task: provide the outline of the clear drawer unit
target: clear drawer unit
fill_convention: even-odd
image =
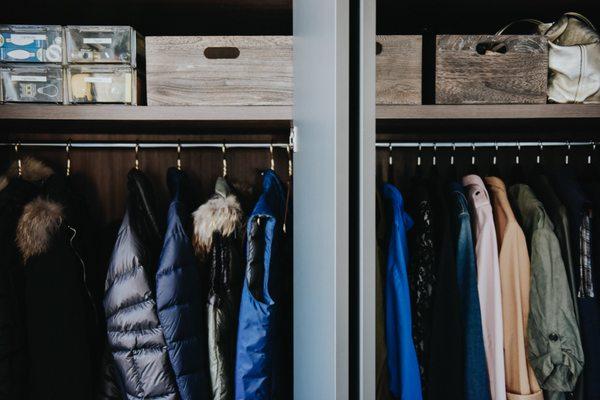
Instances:
[[[67,60],[69,64],[87,64],[110,63],[127,64],[136,68],[139,56],[143,55],[144,42],[143,37],[136,32],[132,27],[126,26],[66,26],[65,31],[67,50]]]
[[[63,29],[61,26],[49,25],[0,25],[0,62],[19,62],[42,63],[63,63]]]
[[[98,66],[72,65],[67,68],[68,96],[68,102],[72,104],[107,103],[137,105],[137,92],[136,84],[137,78],[136,71],[132,68],[128,66],[118,66],[114,65]]]
[[[61,66],[52,64],[36,65],[6,64],[0,67],[0,98],[2,102],[49,103],[63,103],[64,97],[64,85],[63,70]]]

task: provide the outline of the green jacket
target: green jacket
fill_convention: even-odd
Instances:
[[[549,391],[560,392],[570,392],[574,390],[578,378],[582,371],[584,359],[580,335],[561,250],[560,244],[554,232],[554,227],[541,202],[537,199],[529,186],[522,184],[512,185],[509,192],[520,219],[521,224],[527,238],[531,261],[530,315],[527,329],[528,355],[531,365],[542,388]]]

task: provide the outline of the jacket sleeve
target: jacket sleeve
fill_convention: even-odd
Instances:
[[[527,332],[529,347],[529,360],[538,380],[541,384],[542,388],[549,391],[568,392],[573,390],[583,367],[583,353],[579,331],[575,316],[574,307],[570,294],[563,260],[561,255],[559,242],[554,233],[548,229],[539,229],[533,233],[531,243],[531,273],[530,314]]]

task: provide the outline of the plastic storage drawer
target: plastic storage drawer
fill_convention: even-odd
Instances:
[[[127,64],[136,68],[139,55],[143,54],[143,39],[133,28],[126,26],[67,26],[65,32],[67,47],[67,62],[70,64],[91,64],[106,63]]]
[[[137,105],[136,71],[132,68],[127,66],[96,66],[70,65],[67,69],[68,103],[75,104],[104,103]]]
[[[64,77],[63,68],[58,65],[47,64],[41,65],[6,64],[0,67],[0,98],[2,102],[54,103],[63,103],[64,99]]]
[[[53,63],[63,63],[63,27],[51,25],[46,26],[40,25],[0,25],[0,62],[7,62]]]

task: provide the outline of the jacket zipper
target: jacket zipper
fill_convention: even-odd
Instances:
[[[98,314],[94,299],[88,286],[87,281],[87,276],[85,263],[76,249],[74,244],[74,240],[77,234],[77,230],[69,225],[66,226],[72,231],[72,235],[69,241],[70,246],[72,250],[78,259],[82,268],[83,278],[83,283],[88,297],[89,297],[94,313],[94,319],[97,325],[98,323]]]

